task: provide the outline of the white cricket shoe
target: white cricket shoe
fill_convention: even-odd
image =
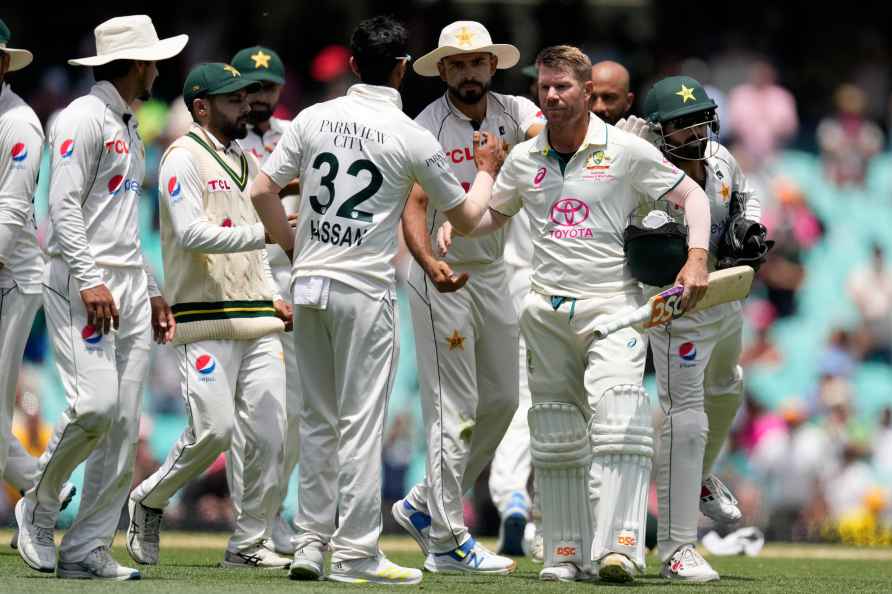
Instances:
[[[616,583],[625,583],[633,581],[638,572],[637,568],[631,560],[625,555],[618,553],[609,553],[600,559],[598,566],[598,576],[602,581]]]
[[[689,544],[681,547],[667,560],[663,563],[660,574],[663,577],[671,580],[683,582],[702,583],[720,580],[719,575],[693,546]]]
[[[494,554],[476,541],[472,536],[460,546],[446,553],[429,553],[425,561],[424,568],[433,573],[469,573],[503,575],[512,573],[516,567],[515,560]]]
[[[96,547],[83,561],[71,563],[60,561],[56,571],[57,577],[65,579],[96,579],[118,581],[137,580],[141,579],[141,573],[136,569],[122,566],[112,557],[106,547]]]
[[[291,565],[292,561],[289,557],[285,557],[278,554],[271,548],[273,544],[264,542],[246,549],[235,551],[226,551],[221,566],[228,568],[237,568],[282,569],[287,568]]]
[[[289,578],[293,580],[318,580],[322,578],[324,574],[324,544],[314,542],[305,545],[297,549],[294,553],[289,572]]]
[[[150,565],[158,565],[160,552],[160,527],[163,511],[142,505],[132,498],[128,498],[128,508],[130,519],[128,526],[125,545],[128,552],[132,559],[141,564]]]
[[[284,556],[290,556],[294,555],[296,548],[293,539],[295,536],[295,532],[290,523],[280,513],[276,515],[272,528],[271,537],[275,552]]]
[[[413,585],[422,582],[422,572],[418,569],[402,567],[390,561],[383,554],[379,556],[333,563],[327,579],[331,581],[358,584],[366,583],[388,585]]]
[[[77,492],[76,486],[70,482],[65,482],[62,487],[59,494],[60,512],[66,509],[73,499]],[[10,547],[16,549],[18,545],[18,527],[16,526],[10,542]],[[24,496],[24,492],[22,492],[22,496]]]
[[[590,572],[580,568],[573,563],[569,562],[561,562],[554,566],[543,568],[539,573],[539,580],[545,581],[575,582],[580,581],[590,581],[594,579],[594,575]]]
[[[46,573],[52,573],[56,568],[56,550],[54,540],[54,529],[34,525],[31,521],[33,513],[25,498],[20,498],[15,507],[15,515],[19,531],[18,542],[17,540],[19,554],[26,564],[33,569]]]
[[[512,493],[509,504],[504,513],[500,524],[499,537],[496,550],[499,555],[524,556],[524,535],[530,512],[528,501],[526,495],[517,491]]]
[[[534,563],[540,564],[544,562],[544,539],[537,525],[530,521],[525,527],[523,545],[525,555]]]
[[[702,482],[700,500],[700,512],[715,522],[721,524],[735,524],[742,518],[742,513],[738,506],[738,501],[726,486],[714,475],[710,475]]]
[[[402,499],[395,502],[392,507],[392,515],[395,521],[414,538],[425,556],[429,555],[429,539],[431,520],[431,516],[414,508],[406,499]]]

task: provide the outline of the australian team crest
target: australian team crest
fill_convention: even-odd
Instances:
[[[603,150],[598,150],[591,154],[585,164],[586,169],[593,171],[604,171],[609,169],[613,158]]]

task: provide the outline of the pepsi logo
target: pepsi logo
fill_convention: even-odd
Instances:
[[[98,343],[102,340],[102,335],[95,326],[87,324],[82,330],[81,334],[83,339],[87,344],[94,345]]]
[[[16,143],[12,148],[11,157],[14,162],[21,162],[25,160],[28,156],[28,152],[24,143]]]
[[[206,376],[212,374],[215,370],[216,366],[216,362],[214,358],[207,354],[205,354],[198,357],[195,363],[195,368],[201,375]]]
[[[686,361],[692,361],[696,359],[697,354],[696,345],[692,342],[685,342],[679,346],[678,353],[681,358]]]
[[[63,141],[60,147],[60,154],[61,158],[66,159],[71,157],[73,153],[74,147],[74,139],[67,139]]]
[[[117,195],[120,191],[123,186],[124,178],[122,175],[115,175],[109,180],[108,185],[108,190],[111,195]]]
[[[181,191],[181,187],[175,175],[169,179],[167,186],[168,192],[172,199],[176,199],[180,197]]]

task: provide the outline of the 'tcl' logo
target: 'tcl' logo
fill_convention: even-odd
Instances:
[[[589,217],[589,206],[582,201],[576,198],[562,198],[555,203],[552,207],[550,215],[551,221],[560,226],[576,226],[584,222]]]

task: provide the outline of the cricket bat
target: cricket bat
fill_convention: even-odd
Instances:
[[[617,330],[632,326],[642,330],[667,323],[688,313],[699,311],[721,304],[743,299],[749,294],[755,271],[749,266],[738,266],[709,273],[708,287],[704,296],[691,310],[686,311],[680,308],[683,286],[674,286],[651,297],[646,304],[633,311],[612,317],[596,324],[594,328],[595,339],[602,339]]]

